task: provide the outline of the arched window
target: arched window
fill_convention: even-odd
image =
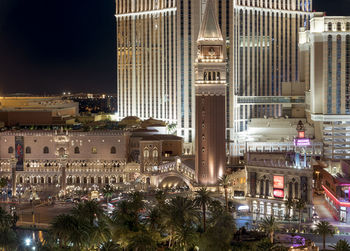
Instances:
[[[9,147],[8,149],[8,153],[11,154],[14,152],[14,148],[13,147]]]
[[[346,25],[346,31],[350,31],[350,22],[347,22]]]
[[[110,150],[111,155],[112,154],[116,154],[116,147],[112,146]]]
[[[92,147],[91,151],[93,155],[94,154],[97,154],[97,148],[96,147]]]
[[[328,31],[332,31],[332,23],[330,21],[328,24]]]
[[[46,154],[50,153],[49,152],[49,149],[46,145],[43,149],[43,153]]]
[[[342,30],[341,23],[339,21],[337,24],[337,31],[341,31]]]
[[[296,199],[300,198],[299,197],[299,189],[298,188],[299,186],[297,182],[294,184],[294,190],[295,188],[294,192],[295,190],[294,197]]]
[[[75,147],[74,150],[75,155],[76,154],[80,154],[80,150],[79,147]]]
[[[31,154],[31,148],[30,147],[26,147],[26,149],[25,153],[27,154]]]
[[[158,158],[158,150],[156,149],[154,149],[152,153],[153,157],[154,158]]]
[[[266,180],[265,183],[265,196],[269,196],[269,180]]]
[[[264,181],[263,178],[260,182],[260,195],[264,195]]]
[[[146,149],[144,151],[144,158],[149,158],[149,151],[150,150]]]

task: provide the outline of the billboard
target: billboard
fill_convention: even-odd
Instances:
[[[284,198],[284,190],[282,189],[274,189],[273,193],[275,198]]]
[[[306,138],[301,138],[303,139],[298,138],[296,139],[294,139],[294,145],[298,147],[310,146],[311,144],[311,143],[310,139]]]
[[[24,137],[22,136],[15,136],[15,157],[17,160],[16,167],[16,171],[23,171],[24,169],[23,165],[24,153]]]
[[[284,176],[274,176],[273,181],[273,188],[282,189],[284,189]]]

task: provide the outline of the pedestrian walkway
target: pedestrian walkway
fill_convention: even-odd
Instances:
[[[331,211],[330,211],[326,205],[327,202],[326,201],[323,196],[314,196],[313,200],[316,211],[319,216],[321,221],[324,220],[322,221],[337,222],[334,220],[336,220],[334,216]]]

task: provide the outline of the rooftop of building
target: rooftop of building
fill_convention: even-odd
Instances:
[[[175,135],[165,134],[157,134],[155,135],[148,135],[142,136],[142,141],[160,141],[165,140],[178,141],[183,140],[183,138]]]
[[[272,152],[274,153],[266,152],[256,152],[252,153],[247,153],[246,158],[246,166],[257,166],[264,167],[281,168],[302,169],[310,169],[312,168],[308,166],[306,167],[297,166],[295,160],[295,153],[293,152]]]

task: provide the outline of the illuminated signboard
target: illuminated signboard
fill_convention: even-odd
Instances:
[[[298,138],[301,138],[299,139],[304,138],[305,138],[305,131],[299,131],[298,134]]]
[[[284,198],[284,190],[280,189],[274,189],[274,192],[273,190],[274,197],[279,198]]]
[[[273,187],[279,189],[283,189],[284,187],[284,176],[274,176],[273,185]]]
[[[310,139],[306,138],[301,138],[303,139],[297,138],[299,139],[294,139],[294,145],[299,147],[306,146],[310,146],[311,144]]]

